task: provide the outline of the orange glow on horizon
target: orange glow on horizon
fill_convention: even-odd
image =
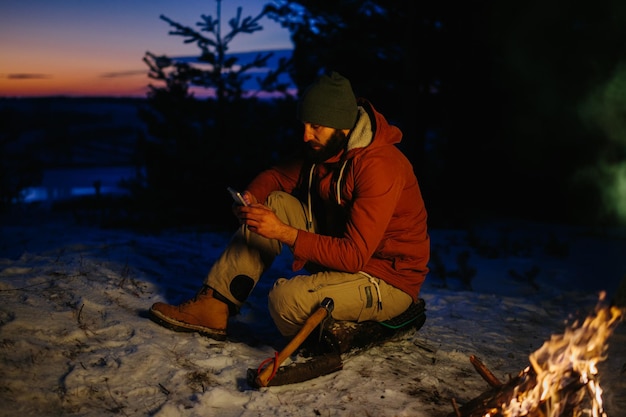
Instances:
[[[185,44],[181,36],[169,36],[170,26],[159,17],[164,15],[181,24],[193,27],[202,14],[216,15],[216,3],[202,0],[175,1],[99,2],[51,2],[47,0],[29,0],[27,1],[5,2],[0,5],[0,58],[0,97],[93,96],[145,97],[153,80],[148,77],[149,67],[142,61],[147,51],[157,55],[178,56],[199,56],[199,50],[195,44]],[[265,30],[252,36],[244,34],[228,45],[231,51],[288,49],[292,46],[288,30],[265,17],[262,24]],[[255,15],[262,10],[263,4],[255,0],[243,0],[238,3],[226,3],[222,9],[224,21],[235,15],[238,7],[243,6],[245,15]]]
[[[112,77],[86,75],[82,75],[55,77],[27,78],[19,79],[4,77],[0,78],[0,97],[22,97],[65,96],[102,96],[145,97],[148,90],[148,86],[153,80],[148,79],[147,72],[123,76]]]

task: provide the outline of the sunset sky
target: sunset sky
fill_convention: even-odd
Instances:
[[[0,4],[0,97],[23,97],[56,95],[79,96],[125,96],[144,97],[150,81],[147,76],[148,68],[142,60],[146,51],[171,57],[188,55],[199,56],[199,49],[193,44],[183,44],[184,37],[169,35],[170,25],[158,16],[163,15],[185,26],[195,27],[203,15],[217,16],[217,0],[3,0]],[[252,34],[240,34],[230,45],[230,52],[282,49],[292,47],[288,31],[266,17],[260,22],[264,29]],[[268,0],[222,0],[222,34],[226,32],[225,22],[235,16],[237,7],[242,6],[242,17],[256,16]]]

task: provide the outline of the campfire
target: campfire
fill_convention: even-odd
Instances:
[[[582,321],[576,321],[566,329],[564,334],[554,335],[529,357],[530,365],[506,383],[501,383],[474,357],[470,358],[478,372],[493,388],[460,408],[453,402],[455,412],[450,417],[576,417],[582,416],[599,417],[608,417],[603,408],[602,391],[599,382],[597,364],[605,360],[608,347],[607,341],[617,324],[622,318],[624,313],[619,307],[603,305],[606,293],[603,293],[593,313]]]

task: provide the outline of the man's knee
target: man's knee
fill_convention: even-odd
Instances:
[[[279,278],[275,283],[268,295],[268,304],[270,312],[273,318],[275,317],[283,317],[289,314],[288,312],[294,309],[295,301],[294,292],[291,285],[289,285],[289,280],[285,278]]]
[[[288,193],[280,191],[275,191],[270,193],[266,200],[266,205],[272,209],[281,221],[289,225],[299,229],[306,229],[311,231],[315,231],[308,226],[308,220],[306,216],[303,204],[300,200]]]
[[[288,281],[288,279],[284,278],[278,278],[269,292],[269,300],[272,305],[273,303],[273,299],[279,300],[283,298],[285,293],[284,289],[285,285]]]
[[[286,199],[291,199],[295,198],[288,193],[281,191],[272,191],[268,196],[266,200],[266,204],[270,207],[282,206],[285,202]]]
[[[271,317],[282,335],[289,336],[295,334],[306,320],[310,312],[305,311],[307,303],[302,301],[302,288],[290,280],[283,278],[279,278],[270,291],[268,297],[268,306]]]

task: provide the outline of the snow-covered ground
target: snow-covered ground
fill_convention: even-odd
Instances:
[[[461,405],[490,389],[468,360],[474,354],[503,382],[529,365],[528,356],[553,335],[563,333],[574,315],[583,316],[593,311],[603,289],[611,299],[626,271],[626,235],[623,231],[562,227],[524,222],[495,222],[469,230],[431,230],[434,269],[421,292],[427,307],[427,323],[417,332],[345,359],[342,371],[297,384],[257,389],[248,386],[245,374],[285,345],[267,314],[265,295],[274,278],[290,274],[288,253],[281,256],[230,325],[230,339],[220,342],[194,334],[175,333],[148,320],[146,310],[157,300],[176,304],[193,296],[214,259],[226,243],[230,235],[199,230],[170,230],[152,234],[81,226],[64,219],[51,221],[36,216],[15,220],[5,219],[0,232],[0,416],[222,416],[391,416],[444,417],[453,412],[452,400]],[[600,363],[599,379],[608,416],[614,417],[626,415],[626,332],[620,323],[609,340],[607,360]],[[463,277],[472,287],[462,286]]]

